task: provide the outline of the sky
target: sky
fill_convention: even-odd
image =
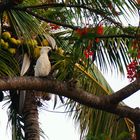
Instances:
[[[42,130],[44,131],[46,135],[45,140],[79,140],[79,129],[75,126],[73,121],[67,116],[66,117],[66,113],[54,113],[42,110],[39,110],[40,113],[39,118],[41,119],[39,119],[41,126]],[[0,128],[3,128],[0,131],[0,139],[7,140],[11,140],[10,128],[7,129],[7,114],[6,112],[7,108],[3,108],[2,110],[2,103],[0,103]],[[50,100],[46,109],[49,110],[53,110],[53,104]],[[63,112],[64,110],[64,108],[61,108],[54,111]],[[42,137],[41,140],[44,140]]]

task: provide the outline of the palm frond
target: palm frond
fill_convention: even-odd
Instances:
[[[87,67],[91,65],[93,62],[86,59],[85,58],[84,52],[88,46],[90,41],[94,41],[93,42],[91,49],[95,52],[95,56],[94,61],[99,68],[103,71],[108,72],[106,71],[111,71],[115,70],[115,72],[120,72],[123,74],[125,73],[126,67],[131,60],[131,59],[128,54],[128,48],[131,47],[132,44],[131,43],[134,37],[135,36],[130,36],[124,33],[127,29],[128,31],[130,27],[126,28],[125,29],[124,31],[118,28],[112,27],[105,27],[104,30],[104,35],[105,36],[101,37],[95,34],[95,29],[97,28],[91,28],[91,33],[87,33],[87,35],[82,38],[78,38],[74,31],[74,33],[73,33],[70,31],[63,36],[63,33],[59,34],[60,33],[55,34],[55,38],[58,44],[58,46],[62,48],[66,52],[68,52],[72,54],[73,58],[77,62],[79,63],[80,58],[81,59],[86,62]],[[98,44],[97,42],[96,44],[95,39],[99,37],[100,41]],[[133,32],[135,32],[136,28],[134,28]],[[115,37],[115,34],[119,35],[117,36],[119,37]]]
[[[93,65],[91,69],[90,67],[89,71],[84,70],[84,68],[78,64],[75,64],[76,69],[77,69],[82,73],[80,74],[79,74],[82,80],[84,79],[85,83],[86,81],[90,81],[88,82],[91,83],[91,86],[92,84],[94,89],[95,87],[95,92],[92,90],[93,93],[102,94],[108,94],[108,95],[113,92],[113,91],[107,82],[104,78],[102,74],[101,73],[93,63]],[[91,87],[88,83],[86,84],[89,85],[89,89],[91,90],[90,86]],[[88,90],[88,86],[87,86],[83,89],[87,88]],[[79,85],[81,85],[84,83],[82,82],[83,83]],[[88,80],[91,79],[91,81]],[[90,82],[93,81],[93,83]],[[96,88],[99,87],[98,89]],[[98,90],[98,93],[97,92]]]
[[[22,37],[27,40],[27,39],[29,40],[34,35],[42,33],[42,31],[39,24],[39,21],[34,18],[28,14],[22,11],[10,10],[12,11],[9,11],[7,12],[9,17],[9,19],[11,22],[11,26],[14,26],[14,28],[18,37]]]
[[[8,121],[7,126],[9,126],[11,128],[12,134],[12,140],[18,139],[19,140],[24,140],[24,125],[22,117],[19,114],[18,116],[17,109],[17,96],[16,91],[8,91],[7,94],[8,98],[7,102],[2,106],[7,106],[8,104],[7,113],[8,117]]]
[[[44,15],[41,16],[46,16],[43,14],[47,14],[46,17],[49,18],[49,15],[54,15],[50,18],[53,19],[53,17],[55,17],[55,12],[57,16],[57,18],[62,24],[62,22],[66,23],[65,21],[69,21],[70,24],[73,18],[73,20],[77,22],[74,23],[80,26],[84,23],[88,23],[89,20],[92,20],[92,23],[96,23],[100,21],[102,19],[107,19],[108,21],[116,23],[115,20],[115,19],[119,19],[119,12],[121,13],[126,13],[122,16],[124,16],[128,13],[127,12],[124,7],[127,7],[130,11],[131,13],[135,13],[136,11],[136,5],[135,1],[131,1],[129,4],[125,1],[109,1],[111,0],[101,2],[97,0],[92,0],[88,1],[68,1],[64,2],[58,1],[58,3],[51,3],[45,2],[47,3],[40,4],[30,5],[23,7],[26,8],[31,9]],[[64,22],[63,17],[65,17],[66,14],[67,15],[66,17]],[[117,8],[119,11],[120,12],[116,11]],[[44,10],[44,12],[38,12],[41,11]],[[60,15],[58,14],[61,13]],[[52,14],[53,12],[54,14]]]
[[[12,76],[20,74],[19,73],[19,66],[15,58],[8,52],[2,49],[0,49],[0,75],[5,75]]]
[[[126,124],[124,119],[119,119],[119,117],[115,115],[111,114],[101,111],[86,107],[87,106],[83,106],[77,103],[75,103],[68,99],[66,109],[72,110],[75,109],[78,111],[73,114],[71,113],[69,114],[75,116],[73,117],[76,122],[80,122],[81,138],[85,137],[88,133],[88,135],[97,136],[103,133],[111,137],[111,138],[115,138],[123,131],[121,130],[125,130],[129,132]],[[79,87],[81,85],[83,86],[81,87],[87,91],[100,96],[100,95],[111,94],[113,91],[106,81],[103,76],[94,64],[92,67],[93,68],[88,70],[90,71],[86,72],[82,67],[79,67],[79,65],[76,65],[77,69],[78,67],[79,75],[78,79],[79,83]]]

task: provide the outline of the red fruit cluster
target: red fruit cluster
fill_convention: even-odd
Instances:
[[[54,30],[60,29],[60,26],[52,23],[50,23],[49,25],[53,31]]]
[[[86,49],[85,51],[84,49],[84,54],[87,59],[91,56],[93,56],[94,52],[90,50]]]
[[[104,31],[103,25],[101,24],[97,26],[96,34],[97,33],[99,35],[103,35]],[[101,41],[99,40],[101,39],[97,38],[95,39],[96,43],[99,43]]]
[[[91,56],[92,57],[93,56],[95,52],[91,50],[93,49],[91,49],[93,41],[92,42],[90,39],[89,44],[85,50],[84,49],[84,54],[87,59]],[[89,28],[85,27],[84,28],[80,28],[76,30],[77,35],[79,35],[81,37],[88,34],[90,30]],[[103,24],[99,24],[96,29],[95,34],[99,35],[103,35],[104,29],[102,25]],[[99,38],[95,38],[95,42],[98,43],[99,43],[100,39]]]
[[[86,35],[89,31],[89,28],[85,27],[83,28],[78,28],[76,31],[76,33],[80,36]],[[97,26],[96,33],[96,34],[101,35],[103,35],[104,29],[102,24],[100,24]]]
[[[84,54],[87,59],[90,57],[92,57],[94,55],[94,51],[91,50],[92,45],[93,41],[91,40],[90,39],[89,44],[85,50],[84,49]]]
[[[133,81],[135,77],[136,79],[138,75],[137,73],[137,69],[138,65],[137,60],[136,62],[135,60],[131,62],[127,67],[127,78],[131,80],[129,81]]]
[[[103,35],[104,29],[102,24],[101,24],[99,25],[98,25],[96,33],[99,35]]]
[[[80,28],[76,30],[76,33],[80,36],[86,35],[89,31],[90,30],[86,27],[82,28],[80,30]]]

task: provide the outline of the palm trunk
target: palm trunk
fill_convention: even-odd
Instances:
[[[25,133],[25,139],[28,140],[40,140],[39,129],[38,113],[36,100],[35,99],[33,93],[30,92],[32,91],[27,91],[25,101],[23,112],[24,125]]]

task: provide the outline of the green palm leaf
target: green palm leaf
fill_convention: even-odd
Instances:
[[[93,136],[98,136],[103,133],[107,135],[108,137],[115,138],[123,131],[125,130],[125,131],[129,132],[125,121],[124,119],[119,119],[119,117],[115,115],[108,113],[83,106],[79,104],[75,103],[68,99],[66,109],[72,110],[74,109],[78,110],[73,114],[74,113],[70,113],[71,116],[72,114],[75,121],[80,123],[81,137],[82,138],[88,136],[86,137]],[[111,94],[113,91],[110,87],[107,82],[102,75],[95,65],[93,65],[92,70],[86,71],[78,64],[76,64],[76,67],[79,74],[78,73],[79,77],[78,80],[79,86],[82,85],[82,88],[89,92],[101,96],[99,95]]]
[[[0,49],[0,75],[3,76],[3,75],[14,76],[19,74],[19,66],[15,58],[8,52],[2,49]]]

